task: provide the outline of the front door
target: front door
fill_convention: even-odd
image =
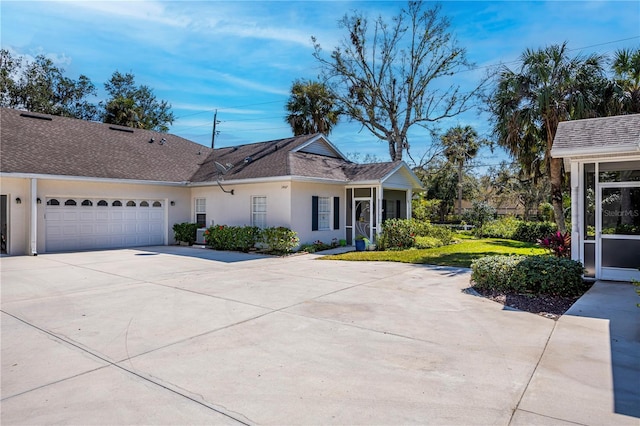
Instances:
[[[596,224],[596,277],[605,280],[614,280],[629,281],[633,279],[640,280],[640,219],[640,182],[626,182],[622,183],[601,183],[599,204],[601,207],[599,217]]]
[[[354,237],[356,238],[361,235],[372,241],[371,225],[373,217],[372,218],[371,198],[361,199],[356,198],[354,212],[355,216],[354,221]]]

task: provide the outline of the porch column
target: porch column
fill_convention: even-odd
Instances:
[[[30,225],[29,229],[30,241],[30,252],[32,256],[37,256],[37,178],[30,178],[30,196],[29,200],[30,204]]]
[[[575,162],[571,162],[570,172],[571,170],[571,251],[571,258],[574,260],[581,260],[580,234],[580,230],[582,226],[582,219],[584,216],[584,212],[580,211],[580,207],[584,204],[580,202],[580,180],[579,163]]]
[[[411,219],[412,215],[412,193],[413,193],[412,189],[410,189],[406,191],[406,205],[407,219]]]

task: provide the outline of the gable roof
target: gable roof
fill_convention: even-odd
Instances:
[[[640,153],[640,114],[633,114],[589,119],[567,121],[559,123],[551,152],[552,157],[557,158],[629,153]]]
[[[174,135],[76,119],[28,112],[4,108],[0,108],[0,171],[7,173],[21,173],[136,180],[172,182],[189,181],[212,149]]]
[[[235,181],[289,177],[348,183],[365,182],[381,182],[403,167],[413,187],[420,188],[420,183],[403,161],[369,164],[355,164],[346,159],[335,146],[321,134],[306,135],[223,148],[212,149],[174,135],[101,123],[0,108],[1,121],[0,172],[7,173],[81,177],[178,183],[207,184],[218,180]],[[220,165],[227,169],[222,177],[219,171]]]

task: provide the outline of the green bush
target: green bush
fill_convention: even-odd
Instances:
[[[434,225],[426,221],[421,221],[414,219],[388,219],[382,225],[382,232],[378,237],[376,242],[379,250],[402,250],[416,246],[416,239],[419,237],[427,237],[439,240],[441,243],[437,246],[448,245],[453,241],[453,231],[447,227]],[[426,244],[434,247],[430,242]]]
[[[506,216],[497,220],[491,221],[483,225],[480,231],[480,234],[487,238],[494,238],[513,239],[518,227],[522,221],[512,216]]]
[[[205,232],[205,240],[208,246],[216,250],[230,250],[248,252],[259,241],[261,233],[259,228],[250,226],[237,226],[218,225],[208,228]]]
[[[378,238],[377,243],[380,249],[398,250],[402,250],[413,247],[415,244],[416,228],[414,219],[387,219],[382,225],[382,230],[381,234]]]
[[[520,293],[541,294],[561,296],[576,296],[584,293],[585,287],[582,277],[584,269],[580,262],[568,259],[549,256],[487,256],[473,261],[471,265],[472,273],[471,277],[476,287],[503,291],[512,291]]]
[[[196,237],[198,226],[196,223],[190,223],[187,222],[183,223],[177,223],[173,225],[174,239],[179,242],[185,242],[191,245],[196,241]]]
[[[544,238],[549,235],[556,232],[557,228],[555,224],[550,222],[521,222],[517,227],[516,231],[513,236],[513,239],[519,241],[535,243],[539,240]]]
[[[299,243],[299,239],[296,232],[284,227],[270,227],[262,230],[261,241],[267,246],[267,250],[274,253],[289,253],[297,247]]]
[[[426,249],[438,247],[445,245],[441,240],[435,237],[423,236],[417,236],[415,239],[415,247],[419,249]]]

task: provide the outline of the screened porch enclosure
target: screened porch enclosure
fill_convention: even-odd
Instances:
[[[571,206],[582,211],[583,220],[579,227],[579,244],[580,258],[586,269],[585,276],[608,280],[623,280],[640,279],[640,206],[640,161],[585,162],[579,165],[582,184],[579,205]]]
[[[386,189],[381,186],[374,186],[366,187],[359,186],[346,188],[346,219],[345,236],[348,245],[353,245],[357,236],[362,236],[375,243],[377,235],[381,232],[381,224],[388,219],[406,219],[411,217],[411,190]]]

